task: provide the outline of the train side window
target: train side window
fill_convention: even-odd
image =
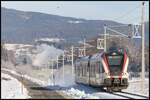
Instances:
[[[84,62],[82,65],[82,76],[84,76]]]
[[[80,68],[81,64],[79,64],[78,69],[78,76],[80,76]]]
[[[90,62],[88,62],[87,68],[87,72],[89,72],[90,64]]]
[[[93,65],[91,61],[90,68],[90,70],[89,71],[91,76],[92,76],[92,72],[93,68],[92,70]]]
[[[98,73],[100,73],[100,66],[101,68],[100,64],[101,64],[99,61],[98,69]]]
[[[76,74],[76,63],[75,65],[75,69],[74,70]]]
[[[82,69],[82,76],[84,76],[84,68],[85,64],[83,62]]]
[[[80,64],[79,69],[79,76],[81,76],[81,68],[82,64]]]
[[[103,66],[101,66],[102,70],[102,74],[104,71],[104,70]]]
[[[99,73],[99,67],[100,63],[98,61],[97,63],[97,68],[96,66],[97,70],[96,68],[97,73]]]
[[[96,64],[94,63],[93,75],[94,76],[95,76],[95,72]]]
[[[100,63],[100,65],[99,72],[102,73],[102,67]]]
[[[92,63],[91,71],[92,75],[91,75],[93,78],[94,68],[94,64]]]
[[[85,70],[85,77],[87,74],[87,64],[89,63],[86,63]]]
[[[93,78],[93,73],[94,69],[93,71],[94,67],[94,64],[92,62],[91,71],[91,75]]]
[[[84,68],[85,73],[85,77],[87,73],[87,71],[86,73],[87,67],[87,62],[85,65],[85,70]]]
[[[86,76],[86,66],[87,64],[85,62],[83,70],[84,73],[83,76]]]
[[[95,75],[95,63],[93,63],[93,78]]]
[[[82,76],[82,65],[81,63],[80,70],[80,76]]]
[[[94,78],[96,74],[96,64],[95,62],[94,71]]]

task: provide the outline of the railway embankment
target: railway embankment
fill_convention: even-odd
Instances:
[[[32,81],[25,78],[23,79],[23,83],[25,87],[25,89],[26,87],[28,91],[28,95],[31,96],[31,99],[70,99],[73,97],[70,97],[62,92],[57,90],[47,89],[40,85],[36,83],[32,82]],[[19,81],[21,82],[21,77],[11,73],[7,71],[1,70],[2,73],[8,74],[15,78]]]

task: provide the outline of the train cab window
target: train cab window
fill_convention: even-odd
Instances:
[[[113,66],[121,65],[121,63],[123,56],[117,56],[119,55],[115,56],[107,56],[108,64],[108,65]]]

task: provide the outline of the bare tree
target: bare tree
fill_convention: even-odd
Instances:
[[[8,55],[7,51],[4,46],[4,42],[1,42],[1,59],[5,61],[8,61]]]

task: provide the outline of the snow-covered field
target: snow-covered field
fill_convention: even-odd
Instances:
[[[60,69],[58,73],[55,74],[55,82],[51,80],[43,81],[36,79],[27,75],[24,75],[24,77],[45,87],[45,88],[58,90],[61,91],[62,91],[72,97],[78,99],[126,99],[126,97],[124,97],[117,95],[112,94],[104,92],[103,90],[94,88],[87,86],[79,84],[75,84],[73,75],[71,75],[71,66],[70,69],[66,72],[65,73],[64,78],[64,82],[62,81],[63,77],[62,73],[62,69]],[[137,83],[131,82],[128,88],[122,91],[125,92],[131,93],[133,94],[137,94],[143,96],[149,97],[149,78],[147,78],[145,82],[145,87],[144,91],[141,91],[141,82],[135,82]],[[132,97],[139,99],[143,99],[143,97],[139,97],[135,95],[135,96]],[[13,71],[8,70],[6,71],[10,71],[10,72],[18,75],[20,74],[18,74]],[[65,68],[68,69],[68,67]],[[128,94],[125,95],[128,96]],[[4,70],[6,70],[5,68]]]
[[[65,65],[64,72],[65,72],[63,78],[63,68],[59,68],[59,70],[55,70],[54,73],[54,78],[49,77],[47,80],[40,80],[40,77],[37,77],[38,79],[32,77],[26,74],[25,73],[24,77],[45,87],[46,88],[53,89],[57,90],[62,91],[70,96],[74,97],[72,98],[83,99],[120,99],[127,98],[121,96],[108,93],[107,93],[102,90],[93,88],[88,86],[80,85],[75,83],[74,76],[71,72],[72,72],[71,66],[69,66]],[[43,44],[39,46],[38,45],[36,50],[37,52],[32,59],[33,65],[44,68],[43,67],[45,64],[46,68],[48,67],[48,59],[55,59],[56,57],[56,55],[60,55],[62,52],[62,50],[58,49],[57,49],[54,47]],[[133,82],[136,80],[140,80],[140,78],[135,78],[137,79],[131,78],[133,79],[128,81],[130,81],[129,87],[122,91],[134,94],[137,94],[149,97],[149,77],[147,77],[145,83],[145,87],[144,91],[141,91],[141,82]],[[6,70],[14,74],[19,75],[21,75],[14,71],[2,68],[0,69]],[[134,96],[134,98],[141,99],[142,99],[142,97]],[[33,73],[35,71],[30,70],[30,71],[27,70],[27,67],[25,67],[28,72],[31,72]],[[52,72],[51,69],[46,69],[46,70],[50,70],[48,74],[51,75],[50,73]],[[22,69],[24,67],[22,66],[18,66]],[[41,72],[38,72],[43,70],[40,70],[36,71],[39,73]],[[42,77],[46,79],[43,74],[43,76]],[[18,70],[18,72],[20,71],[22,70]],[[44,74],[48,76],[46,73]]]
[[[23,86],[23,92],[22,94],[21,87],[21,83],[16,79],[7,74],[1,73],[1,98],[4,99],[26,99],[31,97],[29,95],[28,97],[28,92],[26,88]],[[5,80],[2,78],[7,78],[11,80]]]

